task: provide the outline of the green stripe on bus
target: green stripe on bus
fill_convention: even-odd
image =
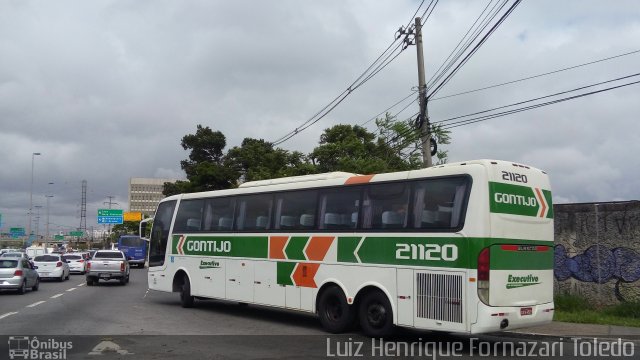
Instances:
[[[280,285],[294,285],[291,276],[297,263],[293,262],[277,262],[277,283]]]
[[[339,237],[338,242],[337,261],[339,262],[358,263],[357,259],[354,253],[356,248],[362,237]]]
[[[180,235],[173,235],[172,254],[180,254],[180,247],[184,255],[217,256],[223,256],[253,258],[257,258],[264,259],[268,258],[268,236],[247,236],[243,237],[227,236],[212,236],[186,235],[184,240],[181,244]]]
[[[363,242],[357,253],[362,263],[419,266],[425,266],[459,268],[466,268],[468,265],[468,252],[467,247],[468,241],[461,237],[457,238],[429,237],[407,237],[403,238],[393,237],[367,237]]]
[[[494,182],[489,182],[490,202],[490,212],[497,213],[511,214],[524,216],[537,217],[542,205],[548,208],[552,207],[550,200],[551,196],[551,192],[547,190],[542,190],[546,204],[541,204],[536,195],[535,191],[532,187],[517,185]],[[552,218],[553,213],[550,208],[546,218]]]
[[[288,259],[295,260],[307,260],[303,252],[303,251],[309,239],[309,237],[292,236],[289,241],[284,251]]]
[[[351,263],[439,267],[444,268],[476,269],[478,255],[483,248],[495,245],[492,249],[491,269],[553,269],[553,241],[498,238],[431,237],[370,236],[365,238],[358,249],[362,237],[352,236],[345,236],[337,238],[337,263]],[[268,259],[268,236],[212,236],[186,235],[181,248],[185,255],[240,257],[262,259]],[[289,260],[305,260],[303,250],[310,238],[306,236],[292,236],[285,250]],[[531,251],[504,251],[498,246],[503,244],[508,245],[541,245],[550,247],[545,252]],[[278,262],[278,281],[290,278],[295,262]],[[175,255],[180,254],[178,250],[181,235],[174,235],[172,239],[171,253]]]

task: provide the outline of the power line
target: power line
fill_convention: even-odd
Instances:
[[[485,115],[469,119],[459,121],[448,124],[442,126],[443,129],[449,129],[484,121],[499,117],[505,116],[520,112],[534,109],[563,102],[612,90],[636,84],[640,83],[640,80],[607,88],[567,97],[546,102],[509,110],[493,114]]]
[[[345,100],[348,95],[368,81],[393,61],[395,60],[404,49],[401,49],[398,53],[394,54],[393,53],[389,54],[385,60],[385,63],[379,65],[375,70],[359,83],[352,87],[346,90],[337,98],[328,105],[326,106],[312,118],[288,134],[278,140],[273,142],[273,145],[278,145],[288,140],[296,135],[300,132],[310,127],[322,119],[332,111],[336,107]],[[403,44],[401,43],[393,50],[396,51]],[[393,55],[394,55],[391,59],[388,58]]]
[[[428,84],[432,84],[432,81],[437,81],[436,76],[438,76],[443,68],[448,62],[472,30],[485,12],[493,0],[491,0],[483,10],[480,15],[479,15],[471,26],[460,40],[454,49],[450,53],[444,61],[440,66],[433,74],[431,78],[429,79]],[[447,70],[443,70],[443,72]]]
[[[436,122],[438,123],[444,123],[459,119],[466,117],[477,115],[493,111],[527,103],[544,99],[581,90],[592,87],[599,86],[604,84],[622,80],[638,76],[640,75],[640,72],[635,74],[629,75],[609,80],[588,85],[552,94],[523,101],[518,102],[503,106],[497,107],[490,109],[464,115],[449,118],[442,120]],[[454,122],[452,123],[464,122],[463,121]]]
[[[429,100],[433,101],[464,95],[489,89],[512,84],[558,73],[602,62],[611,60],[622,57],[640,53],[640,49],[632,51],[584,63],[547,72],[522,78],[497,84],[487,86],[457,93],[434,98]],[[368,120],[360,124],[360,126],[366,125],[413,96],[417,92],[414,90],[406,96],[384,110],[372,117]],[[411,103],[415,103],[418,99],[414,99]],[[395,114],[401,113],[404,109]]]
[[[528,80],[549,75],[569,70],[610,60],[629,55],[635,54],[640,52],[640,50],[637,50],[629,52],[609,57],[593,61],[552,71],[523,78],[506,82],[475,89],[453,94],[443,96],[430,99],[432,101],[449,98],[476,92],[493,88],[511,84]]]
[[[473,48],[458,64],[439,84],[435,86],[435,87],[427,97],[430,98],[434,96],[439,90],[449,82],[454,75],[458,72],[460,68],[468,62],[468,61],[486,41],[504,21],[515,9],[521,2],[521,0],[516,0],[512,5],[500,18],[482,38]]]
[[[363,126],[372,121],[378,118],[378,116],[385,114],[390,110],[401,103],[414,96],[417,91],[418,90],[414,90],[408,95],[403,98],[379,113],[368,120],[360,124],[360,126]],[[409,105],[413,104],[417,101],[416,97]],[[406,107],[399,111],[398,114],[402,112]]]
[[[406,28],[401,27],[398,32],[394,40],[381,55],[373,61],[366,70],[362,73],[342,92],[310,118],[294,129],[272,142],[273,145],[279,145],[295,136],[309,127],[316,123],[327,115],[341,103],[355,90],[367,82],[385,68],[399,56],[411,42],[411,36],[413,32],[410,20]],[[431,13],[436,5],[430,6],[435,2],[432,0],[425,11],[428,11],[431,6]],[[418,7],[413,17],[417,14],[422,7],[425,1],[423,0]],[[404,36],[404,38],[397,46],[396,43]]]

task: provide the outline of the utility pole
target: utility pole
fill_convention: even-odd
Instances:
[[[427,168],[432,166],[431,144],[430,126],[428,117],[425,76],[424,65],[421,17],[415,17],[415,25],[416,33],[415,38],[417,53],[417,59],[419,83],[419,97],[420,113],[419,117],[420,121],[418,123],[422,147],[423,167]]]

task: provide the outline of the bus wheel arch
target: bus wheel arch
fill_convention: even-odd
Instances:
[[[321,286],[317,293],[316,302],[316,310],[323,328],[329,332],[334,333],[341,333],[350,329],[355,324],[356,316],[356,308],[348,303],[344,290],[341,286],[334,282],[327,282]]]
[[[391,335],[394,329],[394,324],[395,310],[391,301],[388,293],[381,288],[373,285],[367,285],[358,291],[354,303],[354,305],[361,328],[366,335],[372,337],[383,337]]]
[[[190,279],[188,275],[185,271],[181,269],[176,272],[173,279],[172,288],[172,292],[180,292],[180,299],[182,307],[186,308],[190,308],[194,306],[195,298],[191,292],[191,284]]]

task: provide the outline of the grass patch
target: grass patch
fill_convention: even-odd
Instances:
[[[581,297],[572,295],[557,295],[554,300],[555,304],[554,319],[556,321],[596,324],[625,326],[640,327],[640,303],[621,303],[616,305],[597,308]]]

